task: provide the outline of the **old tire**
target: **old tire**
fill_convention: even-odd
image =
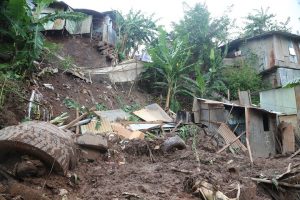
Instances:
[[[176,147],[176,149],[180,149],[181,150],[186,148],[186,145],[184,141],[177,135],[172,137],[171,137],[165,140],[162,145],[161,148],[164,152],[168,152],[175,149]]]
[[[72,138],[72,132],[60,129],[56,126],[46,122],[30,121],[32,122],[26,122],[16,126],[11,126],[0,130],[0,154],[4,154],[8,152],[15,151],[23,154],[27,154],[35,157],[44,162],[47,166],[51,168],[58,173],[62,174],[66,174],[68,170],[74,168],[76,164],[76,150],[75,145]]]

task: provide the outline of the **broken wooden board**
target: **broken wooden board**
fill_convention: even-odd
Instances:
[[[221,123],[221,124],[217,131],[224,139],[226,143],[226,144],[230,144],[232,142],[236,139],[236,136],[231,130],[225,123]],[[240,149],[244,151],[247,151],[247,148],[239,141],[241,140],[236,140],[231,146],[235,149]]]
[[[169,122],[173,122],[173,120],[159,105],[155,103],[156,104],[153,104],[149,105],[142,109],[137,111],[133,112],[135,115],[148,122],[157,121]]]
[[[281,130],[282,146],[282,154],[290,153],[294,153],[295,151],[295,137],[294,128],[292,124],[283,122],[279,125],[280,132]]]
[[[91,122],[85,125],[82,125],[81,128],[81,133],[84,134],[88,133],[93,134],[97,134],[106,135],[104,134],[113,132],[113,130],[111,126],[111,124],[108,119],[103,118],[100,122],[100,126],[98,128],[97,125],[97,120],[91,120]],[[99,129],[96,129],[97,128]]]
[[[101,116],[101,119],[105,118],[110,122],[114,122],[118,120],[128,120],[130,117],[130,115],[121,109],[117,109],[115,110],[99,111],[95,111],[95,115],[96,113],[100,118]]]
[[[121,124],[119,123],[111,123],[113,131],[117,134],[122,138],[128,139],[132,140],[130,139],[144,139],[144,133],[140,131],[131,131],[129,130]]]

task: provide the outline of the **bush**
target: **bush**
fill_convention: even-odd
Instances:
[[[252,92],[258,91],[263,88],[262,87],[262,79],[260,75],[256,72],[256,70],[247,65],[246,65],[239,67],[235,67],[231,66],[229,67],[225,67],[223,70],[223,80],[226,86],[230,91],[231,99],[238,99],[238,90],[245,91],[245,90],[249,90]]]

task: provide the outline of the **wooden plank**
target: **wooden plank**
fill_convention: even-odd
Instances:
[[[253,165],[253,160],[251,148],[249,141],[249,140],[246,136],[246,142],[249,156],[251,164],[252,167]]]
[[[133,131],[133,132],[129,130],[121,124],[119,123],[111,123],[113,131],[117,134],[122,138],[131,139],[144,139],[144,133],[140,131]]]
[[[250,106],[251,104],[251,100],[250,96],[249,91],[238,91],[239,101],[240,105],[246,106]]]
[[[281,123],[279,127],[281,131],[282,141],[282,154],[291,153],[295,152],[295,137],[293,125],[289,123]]]
[[[195,123],[199,123],[201,122],[200,119],[201,118],[200,113],[200,105],[199,105],[200,103],[197,98],[194,98],[193,102],[193,106],[192,111],[194,114],[194,121]]]
[[[133,112],[134,114],[144,120],[149,122],[152,121],[158,121],[169,122],[173,122],[173,119],[157,104],[151,104],[140,110]]]
[[[224,139],[227,145],[228,144],[233,143],[231,146],[236,149],[242,149],[243,151],[247,151],[247,149],[239,140],[236,140],[236,138],[237,138],[233,132],[231,130],[225,123],[221,123],[221,124],[218,129],[217,131]],[[234,142],[233,141],[235,140],[237,141]]]

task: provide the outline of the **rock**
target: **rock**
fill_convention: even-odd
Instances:
[[[92,162],[96,160],[101,156],[101,152],[97,150],[91,149],[86,148],[82,147],[81,150],[80,158],[81,160],[90,161]]]
[[[179,149],[181,150],[186,148],[186,145],[184,141],[177,135],[172,137],[171,137],[165,140],[161,146],[161,149],[165,152],[171,151],[171,150],[175,149]]]
[[[65,189],[59,189],[59,196],[64,196],[68,194],[68,191]]]
[[[98,150],[107,151],[108,148],[107,139],[102,136],[98,135],[86,134],[83,135],[78,137],[76,141],[77,144],[81,146],[89,148]]]

